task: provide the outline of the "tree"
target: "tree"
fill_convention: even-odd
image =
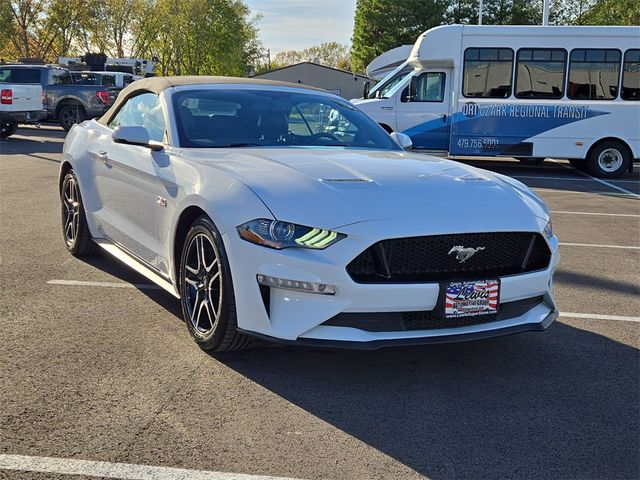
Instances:
[[[542,2],[533,2],[526,0],[485,0],[483,8],[483,24],[490,25],[527,25],[540,24],[542,19]]]
[[[585,25],[640,25],[640,3],[636,0],[600,0],[583,14],[578,23]]]
[[[257,58],[261,49],[255,22],[248,7],[240,0],[0,0],[0,57],[11,59],[18,57],[39,57],[48,61],[55,61],[58,56],[81,56],[89,52],[103,52],[112,57],[150,58],[157,55],[161,60],[160,67],[162,74],[198,74],[245,75],[247,66]]]
[[[363,71],[368,63],[377,56],[395,47],[405,44],[413,44],[419,35],[430,28],[446,23],[453,24],[478,24],[479,0],[357,0],[352,41],[352,65],[355,70]],[[540,24],[542,17],[542,1],[518,0],[483,0],[483,24],[492,25],[517,25]],[[570,1],[590,1],[588,0],[566,0]]]
[[[476,0],[455,0],[450,2],[446,12],[446,22],[452,24],[478,24],[478,18],[479,2]]]
[[[328,42],[301,50],[293,50],[280,52],[274,56],[271,62],[271,68],[278,68],[297,63],[304,62],[312,62],[327,66],[348,70],[351,68],[349,47],[335,42]]]
[[[10,39],[14,37],[14,18],[9,0],[0,0],[0,61],[12,59],[16,54],[14,47]]]
[[[413,44],[420,33],[425,31],[444,22],[449,2],[445,0],[357,0],[352,41],[351,61],[353,69],[357,71],[364,71],[368,63],[374,58],[384,52],[404,44]]]

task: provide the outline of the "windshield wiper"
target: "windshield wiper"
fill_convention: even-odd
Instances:
[[[237,143],[231,143],[224,145],[218,145],[210,147],[212,148],[226,148],[245,147],[259,146],[263,146],[265,145],[259,143],[245,142],[239,142]]]

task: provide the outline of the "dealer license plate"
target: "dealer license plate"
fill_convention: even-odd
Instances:
[[[499,280],[483,280],[481,281],[470,281],[452,282],[444,285],[444,314],[445,318],[455,318],[471,316],[497,314],[499,295]]]

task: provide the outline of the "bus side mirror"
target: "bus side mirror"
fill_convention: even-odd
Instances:
[[[370,89],[371,85],[369,81],[365,81],[363,87],[363,99],[367,99],[369,97]]]

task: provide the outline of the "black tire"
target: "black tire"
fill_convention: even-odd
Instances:
[[[571,166],[580,171],[586,171],[586,160],[582,159],[570,159],[568,160],[571,165]]]
[[[541,157],[515,157],[518,161],[524,165],[531,166],[536,166],[540,165],[544,162],[545,158]]]
[[[18,126],[18,124],[13,122],[9,123],[2,122],[1,124],[0,122],[0,138],[7,138],[12,135],[16,133]]]
[[[200,348],[208,352],[221,352],[245,349],[251,345],[251,338],[237,331],[237,318],[231,272],[223,243],[216,227],[208,217],[203,215],[192,224],[184,242],[180,260],[179,283],[183,315],[190,334]],[[199,251],[203,252],[204,261],[200,259]],[[214,255],[217,261],[213,263]],[[217,315],[213,312],[217,309]]]
[[[60,124],[65,131],[69,131],[74,124],[80,123],[86,119],[86,114],[84,109],[81,105],[73,104],[68,105],[63,105],[59,110],[57,114],[57,119]]]
[[[599,144],[590,150],[586,160],[586,168],[589,173],[596,177],[603,178],[616,178],[621,176],[628,171],[632,160],[631,155],[627,147],[622,142],[614,140],[608,140]]]
[[[95,254],[97,250],[97,246],[93,241],[89,232],[83,203],[77,179],[73,170],[69,170],[65,175],[60,193],[61,207],[62,232],[67,250],[74,256],[86,256]]]

